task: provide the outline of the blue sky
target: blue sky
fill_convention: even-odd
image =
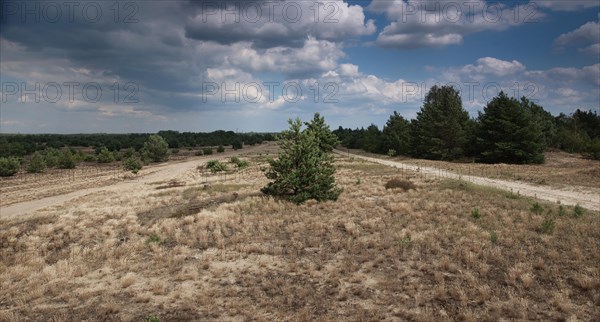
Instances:
[[[315,111],[323,114],[331,126],[358,127],[372,123],[382,126],[394,109],[409,119],[414,117],[428,88],[436,84],[452,84],[461,91],[464,106],[474,117],[500,89],[514,96],[527,96],[553,113],[570,113],[578,108],[598,110],[600,106],[600,1],[514,1],[510,2],[413,0],[333,1],[156,1],[146,2],[76,1],[68,8],[62,1],[2,1],[0,17],[0,133],[23,133],[155,132],[164,129],[184,131],[211,131],[219,129],[246,131],[278,131],[286,127],[286,119],[298,116],[307,120]]]

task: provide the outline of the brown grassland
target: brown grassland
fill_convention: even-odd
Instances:
[[[532,164],[526,165],[504,164],[489,164],[468,162],[464,160],[460,162],[453,162],[416,159],[404,157],[391,157],[369,153],[359,150],[351,149],[350,152],[356,154],[399,161],[409,164],[442,169],[465,175],[470,175],[497,179],[523,181],[529,183],[560,188],[567,187],[579,187],[583,189],[590,188],[600,192],[600,161],[586,158],[578,154],[573,154],[560,151],[549,151],[545,153],[545,163],[540,165]],[[342,152],[348,150],[344,148]]]
[[[260,195],[259,189],[267,183],[261,171],[250,171],[245,177],[231,177],[208,182],[193,169],[169,181],[126,186],[120,191],[97,192],[44,210],[29,218],[0,219],[0,321],[103,321],[141,321],[152,316],[162,321],[223,320],[289,321],[392,320],[436,321],[455,320],[477,321],[516,320],[594,320],[600,317],[600,213],[538,201],[516,195],[459,181],[424,178],[412,173],[337,156],[337,182],[344,190],[337,202],[293,204]],[[404,189],[385,189],[391,179],[408,180],[415,184]],[[242,158],[250,161],[252,170],[264,164],[264,155]]]

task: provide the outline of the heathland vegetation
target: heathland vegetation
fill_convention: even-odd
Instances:
[[[167,160],[170,154],[178,152],[180,148],[201,148],[197,152],[198,156],[212,154],[213,146],[217,146],[217,152],[223,152],[226,145],[235,150],[240,149],[245,145],[252,145],[274,140],[274,135],[269,133],[237,133],[230,131],[217,131],[209,133],[198,133],[170,131],[161,131],[156,134],[74,134],[70,135],[52,134],[0,134],[0,176],[13,176],[23,167],[30,173],[41,173],[50,168],[73,169],[81,162],[90,162],[105,163],[122,162],[125,169],[136,173],[140,170],[142,165],[151,162],[163,162]]]
[[[499,163],[532,164],[544,162],[544,152],[549,148],[559,149],[572,153],[579,153],[596,160],[600,159],[600,117],[596,112],[577,110],[570,115],[561,114],[554,117],[541,106],[525,98],[518,99],[512,98],[501,92],[487,104],[477,118],[471,118],[463,107],[460,93],[451,86],[433,87],[427,94],[422,107],[414,120],[408,120],[396,112],[392,114],[382,130],[372,123],[368,128],[353,129],[339,127],[333,132],[345,147],[394,156],[401,155],[434,160],[455,160],[466,159],[489,163]]]

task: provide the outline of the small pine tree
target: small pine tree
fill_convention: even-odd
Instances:
[[[62,169],[73,169],[75,168],[77,163],[75,157],[72,152],[68,149],[65,149],[60,156],[58,162],[58,167]]]
[[[28,165],[27,171],[30,173],[43,173],[46,169],[46,165],[44,159],[44,157],[37,150],[32,156]]]
[[[115,159],[113,153],[109,151],[106,147],[102,147],[99,152],[97,158],[97,162],[100,163],[110,163],[115,161]]]
[[[130,156],[123,161],[123,166],[126,171],[130,171],[134,174],[137,174],[142,168],[143,167],[142,162],[135,157],[134,156]]]
[[[7,177],[15,175],[19,170],[20,168],[20,161],[18,158],[14,157],[10,156],[12,157],[1,157],[0,160],[0,177]]]
[[[167,160],[170,154],[169,145],[166,140],[162,137],[158,135],[150,135],[150,136],[144,145],[142,153],[144,159],[154,162],[162,162]]]
[[[46,149],[44,158],[45,160],[46,166],[50,168],[54,168],[58,167],[59,161],[59,159],[61,155],[60,151],[54,148],[50,147],[50,148]]]
[[[299,204],[311,199],[319,201],[332,200],[337,200],[341,190],[335,184],[333,157],[321,149],[320,142],[317,138],[314,131],[308,130],[301,131],[302,122],[299,118],[294,121],[289,119],[290,129],[282,132],[279,139],[280,151],[278,158],[269,160],[270,167],[266,173],[267,179],[273,180],[260,190],[265,194],[282,197]]]

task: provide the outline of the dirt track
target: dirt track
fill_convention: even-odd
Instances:
[[[16,203],[0,207],[0,219],[5,219],[12,218],[16,216],[28,216],[33,214],[38,210],[49,207],[63,204],[74,199],[101,192],[125,190],[135,189],[144,185],[154,182],[174,180],[188,171],[194,169],[199,165],[209,160],[216,159],[221,160],[227,157],[246,154],[253,152],[262,151],[272,145],[264,144],[259,146],[246,148],[236,151],[228,151],[220,155],[198,157],[188,161],[178,162],[170,162],[146,168],[142,170],[137,178],[130,180],[120,181],[111,185],[84,189],[64,194],[57,195],[34,200]]]
[[[421,172],[425,175],[435,176],[452,179],[461,179],[478,185],[494,187],[523,195],[568,205],[579,205],[591,210],[600,210],[600,194],[580,192],[572,190],[560,189],[555,189],[519,182],[481,177],[468,175],[463,175],[449,171],[431,167],[421,167],[396,161],[385,160],[371,157],[363,156],[338,150],[333,151],[339,154],[346,156],[350,155],[352,157],[388,166]]]

